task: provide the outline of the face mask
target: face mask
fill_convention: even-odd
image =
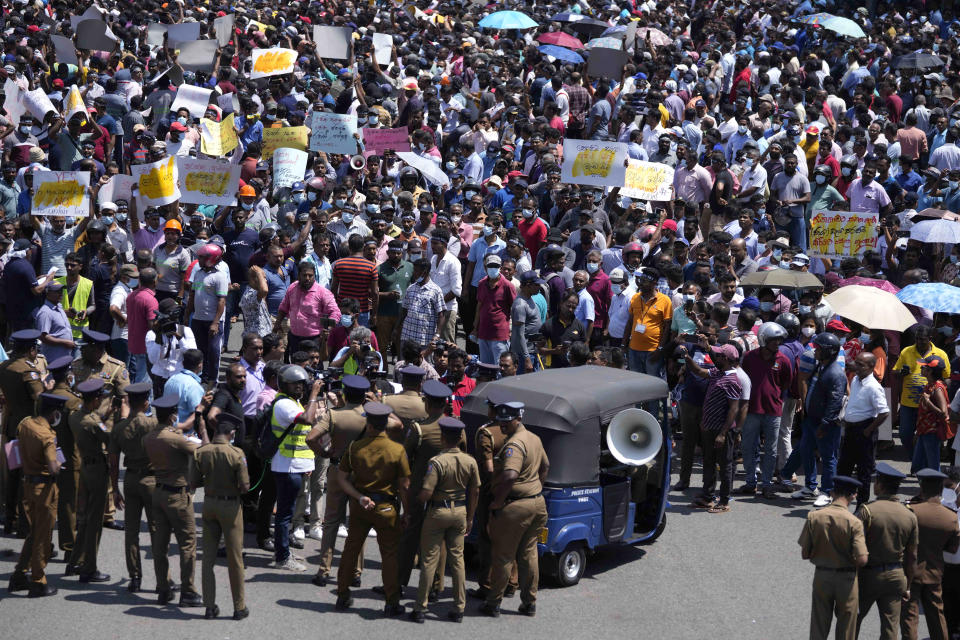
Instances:
[[[696,298],[696,296],[692,294],[683,294],[682,299],[684,303],[684,304],[691,303],[695,302]]]
[[[294,194],[292,199],[294,203],[299,204],[305,201],[305,194],[301,193],[298,193]]]
[[[377,205],[371,204],[367,204],[366,206],[366,210],[367,212],[372,214],[376,214],[380,212],[380,207]]]
[[[942,502],[947,503],[956,503],[958,496],[956,490],[949,488],[943,488],[941,494],[941,498]]]
[[[456,162],[451,161],[447,161],[445,165],[447,169],[447,170],[451,171],[455,169],[457,165]]]
[[[612,282],[611,287],[613,295],[618,295],[622,292],[623,288],[621,284],[613,283]]]
[[[20,133],[24,135],[28,135],[30,132],[31,127],[27,126],[20,126],[19,129]]]
[[[528,219],[532,218],[534,214],[534,210],[524,209],[522,212],[523,217]]]
[[[843,167],[841,170],[842,175],[846,176],[850,176],[852,172],[852,168],[848,167]]]
[[[318,195],[314,192],[310,192],[308,193],[307,194],[307,200],[311,202],[317,201],[316,200]]]
[[[342,198],[339,198],[335,200],[335,205],[339,208],[343,208],[346,204],[346,200]]]
[[[390,197],[393,193],[393,187],[388,186],[384,186],[381,190],[383,195]]]
[[[789,262],[785,260],[781,260],[780,263],[780,268],[784,269],[788,269],[791,267],[790,266]]]
[[[254,204],[250,203],[242,202],[241,205],[243,209],[247,211],[252,210]]]
[[[493,233],[493,229],[491,226],[485,225],[483,227],[483,233],[484,237],[488,237],[492,235]]]
[[[122,223],[126,221],[128,217],[126,213],[118,213],[116,216],[117,223],[118,222]]]
[[[781,260],[782,252],[782,251],[778,249],[774,249],[772,253],[772,257],[773,257],[775,261],[779,262]]]
[[[372,125],[373,125],[377,124],[379,120],[378,116],[368,116],[368,123]]]
[[[822,175],[816,175],[815,180],[818,185],[822,185],[825,184],[826,180],[826,176]]]
[[[105,225],[109,226],[113,224],[114,220],[114,218],[109,216],[105,216],[101,218]]]
[[[408,252],[408,257],[411,262],[415,261],[421,257],[422,256],[422,252]]]
[[[185,117],[178,117],[177,120],[179,123],[185,126],[187,125],[187,118]]]
[[[761,208],[757,210],[757,216],[758,218],[762,218],[766,213],[765,208]]]
[[[496,280],[500,275],[500,271],[499,267],[486,267],[486,273],[489,279]]]
[[[805,337],[809,338],[813,336],[816,331],[816,327],[810,327],[806,326],[801,328],[801,334]]]
[[[450,219],[454,225],[458,225],[461,223],[462,217],[463,216],[454,216]]]
[[[799,305],[798,310],[800,314],[804,314],[809,313],[812,311],[812,307],[807,305]]]
[[[342,222],[347,225],[351,224],[354,219],[354,214],[345,212],[341,216]]]
[[[348,327],[352,325],[352,315],[346,314],[341,314],[340,325],[343,327]]]
[[[747,127],[745,126],[739,126],[738,129],[738,133],[741,135],[745,135],[747,132]]]
[[[772,125],[772,129],[774,132],[778,132],[781,128],[782,125],[779,123],[773,123]]]
[[[586,264],[586,268],[588,272],[588,273],[592,274],[596,273],[599,269],[600,264],[590,262]]]
[[[744,158],[743,162],[743,166],[747,167],[748,168],[752,167],[754,164],[754,162],[752,158]]]
[[[475,191],[469,190],[471,191],[466,191],[464,192],[464,196],[468,201],[471,200],[476,193]]]

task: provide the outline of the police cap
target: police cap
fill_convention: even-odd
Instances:
[[[366,377],[358,375],[347,375],[342,378],[344,388],[356,391],[364,392],[370,389],[370,382]]]
[[[938,480],[946,479],[948,476],[937,469],[927,468],[917,470],[916,475],[921,481]]]
[[[172,409],[178,406],[179,396],[176,394],[167,394],[154,400],[152,406],[157,409]]]
[[[862,483],[860,481],[848,476],[837,475],[833,477],[834,487],[837,489],[843,491],[854,491],[862,487]]]
[[[876,471],[879,476],[883,476],[890,479],[901,480],[907,476],[888,463],[884,462],[876,463]]]
[[[423,394],[431,398],[438,399],[445,399],[452,396],[452,391],[449,386],[437,380],[427,380],[423,386]]]
[[[42,335],[40,331],[35,329],[25,329],[12,333],[11,338],[14,342],[23,343],[28,343],[37,341]]]
[[[373,426],[385,426],[388,417],[392,412],[392,408],[385,404],[371,401],[364,404],[364,415]]]
[[[68,400],[66,397],[59,395],[48,393],[42,393],[40,396],[40,404],[42,410],[55,409],[62,409]]]
[[[85,397],[98,396],[102,394],[105,383],[103,379],[92,377],[76,385],[76,391]]]
[[[130,396],[142,396],[149,395],[152,390],[152,384],[149,382],[142,382],[138,383],[130,384],[124,387],[123,392]]]
[[[399,370],[400,374],[404,376],[413,379],[423,379],[426,375],[426,370],[418,366],[412,365],[407,365]]]
[[[462,432],[465,428],[465,424],[457,418],[447,416],[443,416],[438,422],[441,431],[453,434]]]
[[[100,345],[105,345],[110,340],[110,336],[104,333],[88,329],[82,329],[83,343],[85,345],[91,345],[95,344]]]
[[[72,356],[68,355],[65,355],[48,363],[47,368],[49,372],[59,371],[68,368],[72,364],[73,360]]]
[[[495,407],[497,421],[507,422],[522,416],[522,413],[525,406],[524,403],[513,401],[499,404]]]

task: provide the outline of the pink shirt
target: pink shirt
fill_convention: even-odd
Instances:
[[[145,337],[155,316],[158,309],[158,304],[153,290],[144,287],[140,287],[130,293],[127,299],[128,345],[129,352],[134,355],[146,355]]]
[[[509,322],[511,314],[511,308],[517,294],[514,285],[501,276],[492,289],[489,285],[489,278],[485,277],[480,280],[477,287],[477,304],[480,310],[476,333],[478,339],[504,341],[510,339],[510,329]]]
[[[878,184],[876,180],[871,181],[868,185],[863,185],[861,179],[857,178],[850,185],[846,194],[850,204],[849,211],[854,212],[878,213],[882,207],[889,205],[891,201],[884,188]]]
[[[309,289],[305,291],[297,281],[289,286],[279,307],[279,311],[284,312],[289,319],[291,333],[299,337],[312,337],[320,334],[322,329],[320,321],[325,318],[330,318],[339,322],[341,314],[332,292],[316,283]]]
[[[458,235],[461,241],[461,246],[458,258],[464,259],[468,256],[470,247],[474,240],[474,234],[475,232],[472,224],[465,222],[461,222],[457,230]]]
[[[713,182],[710,172],[704,167],[698,164],[693,170],[688,169],[685,162],[682,166],[678,166],[675,170],[673,186],[676,198],[691,203],[699,203],[708,201]]]

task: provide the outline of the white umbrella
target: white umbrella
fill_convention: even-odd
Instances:
[[[910,238],[925,243],[948,243],[953,244],[960,243],[960,223],[951,220],[941,219],[927,220],[914,224],[910,230]]]
[[[897,331],[903,331],[916,323],[915,318],[901,301],[892,293],[875,287],[858,285],[849,285],[841,288],[826,296],[825,300],[837,315],[862,325],[867,328]]]

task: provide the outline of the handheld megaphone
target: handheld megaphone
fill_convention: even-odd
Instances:
[[[612,455],[620,462],[628,465],[639,466],[647,463],[657,455],[663,443],[663,437],[661,428],[655,417],[642,409],[630,408],[619,413],[610,423],[607,429],[606,438],[607,447]]]
[[[366,161],[364,156],[358,154],[351,157],[350,161],[350,165],[353,170],[358,171],[364,169],[366,165]]]

